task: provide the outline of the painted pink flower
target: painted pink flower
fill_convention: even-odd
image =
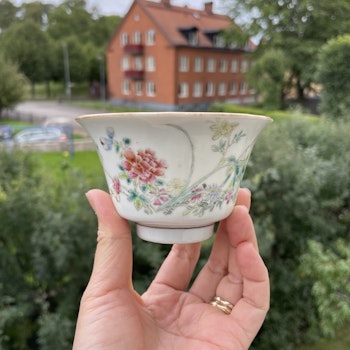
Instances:
[[[203,189],[201,188],[197,188],[192,191],[191,201],[195,202],[196,201],[200,200],[202,198],[203,194]]]
[[[119,179],[118,178],[114,178],[113,181],[113,190],[114,190],[116,194],[120,194],[121,192],[121,184]]]
[[[149,149],[143,150],[139,150],[136,155],[131,148],[125,149],[124,155],[125,159],[122,164],[128,175],[132,179],[139,179],[143,183],[151,183],[155,182],[156,178],[164,175],[164,171],[167,167],[166,161],[162,160],[158,160],[156,157],[155,152]]]
[[[234,199],[233,192],[231,189],[230,191],[228,191],[225,197],[226,203],[227,204],[228,204]]]
[[[160,206],[169,200],[169,195],[165,189],[163,188],[160,189],[156,191],[152,191],[150,192],[154,197],[154,199],[153,204],[156,206]]]

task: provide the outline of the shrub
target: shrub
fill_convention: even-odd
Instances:
[[[304,272],[300,258],[309,251],[309,241],[313,240],[327,246],[337,239],[349,240],[349,229],[350,179],[348,175],[350,164],[350,155],[346,151],[350,146],[350,124],[320,120],[314,123],[298,118],[293,118],[275,124],[265,130],[254,149],[250,164],[247,169],[245,185],[251,188],[253,195],[252,214],[254,218],[262,253],[269,268],[271,280],[271,309],[262,331],[254,345],[256,349],[291,349],[294,345],[320,335],[320,321],[322,316],[319,312],[319,302],[314,293],[315,280]],[[333,312],[338,312],[334,307]]]

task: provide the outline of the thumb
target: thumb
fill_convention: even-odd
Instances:
[[[95,295],[102,295],[114,290],[126,288],[132,288],[132,240],[129,226],[127,221],[119,216],[116,210],[109,194],[100,190],[91,190],[85,195],[96,214],[98,219],[98,230],[97,245],[93,269],[89,284],[87,288],[89,292]]]

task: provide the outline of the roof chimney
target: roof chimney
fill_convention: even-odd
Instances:
[[[211,0],[210,2],[206,2],[205,5],[205,12],[208,14],[213,14],[213,3]]]
[[[169,7],[171,6],[170,0],[161,0],[161,2],[164,6]]]

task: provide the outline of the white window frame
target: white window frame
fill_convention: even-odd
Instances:
[[[203,84],[200,82],[195,82],[193,86],[193,97],[202,97],[203,93]]]
[[[133,66],[135,70],[139,71],[143,70],[143,64],[142,57],[138,56],[135,56],[134,59]]]
[[[156,86],[154,82],[152,81],[147,81],[146,84],[146,92],[147,96],[152,97],[156,96]]]
[[[228,66],[227,59],[221,58],[219,62],[219,71],[223,73],[227,72],[228,68]]]
[[[129,70],[130,66],[129,62],[129,58],[127,57],[122,57],[121,62],[121,69],[122,71],[126,71]]]
[[[233,73],[237,73],[239,70],[239,64],[238,59],[235,58],[231,60],[231,72]]]
[[[128,80],[124,80],[122,83],[122,91],[123,95],[129,95],[131,91],[130,88],[130,81]]]
[[[156,34],[154,29],[151,29],[146,32],[146,45],[151,46],[155,45],[155,34]]]
[[[197,72],[202,72],[203,70],[203,58],[201,57],[195,57],[194,64],[194,71]]]
[[[241,67],[240,69],[241,73],[246,73],[248,71],[249,65],[249,61],[247,59],[243,59],[241,62]]]
[[[155,57],[153,56],[147,56],[146,59],[146,70],[150,72],[154,72],[156,70]]]
[[[142,36],[140,31],[136,31],[135,33],[134,31],[134,36],[133,41],[134,39],[134,44],[138,45],[142,43]]]
[[[207,62],[207,72],[215,72],[216,68],[216,62],[215,58],[209,58]]]
[[[237,83],[235,81],[231,81],[229,85],[229,94],[232,95],[232,96],[237,94]]]
[[[179,59],[179,72],[188,72],[189,70],[189,57],[187,56],[180,56]]]
[[[214,82],[207,82],[206,85],[205,90],[206,88],[205,92],[206,96],[214,96],[215,94],[215,86]]]
[[[242,96],[243,95],[247,94],[248,90],[248,86],[247,82],[243,81],[244,82],[240,82],[239,92]]]
[[[183,83],[179,83],[178,90],[178,97],[181,98],[187,98],[189,95],[189,86],[187,82],[181,82]]]
[[[227,84],[224,82],[220,82],[218,85],[218,95],[221,96],[226,96],[227,92]]]
[[[137,96],[141,96],[143,93],[143,85],[142,81],[136,81],[135,84],[135,95]]]
[[[128,33],[124,32],[122,33],[121,34],[121,46],[123,47],[129,44],[129,37]]]

